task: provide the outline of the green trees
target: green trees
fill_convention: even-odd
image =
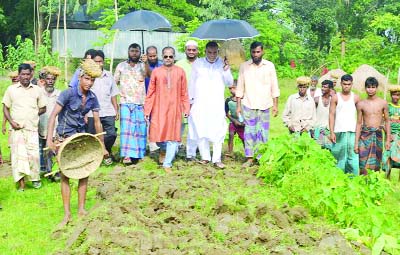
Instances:
[[[391,70],[393,75],[399,66],[400,2],[396,0],[337,0],[333,1],[319,0],[287,0],[277,1],[251,0],[247,1],[237,0],[155,0],[141,1],[119,0],[68,0],[66,11],[70,15],[84,5],[90,14],[101,11],[101,19],[92,23],[108,35],[100,44],[111,42],[113,37],[109,29],[115,21],[115,3],[118,4],[117,15],[121,17],[128,12],[139,9],[153,10],[163,15],[172,23],[173,31],[191,33],[202,23],[210,19],[229,18],[242,19],[248,21],[259,30],[261,34],[256,40],[261,40],[266,46],[266,57],[276,63],[279,75],[284,77],[304,74],[308,75],[319,72],[318,67],[325,65],[331,69],[339,67],[349,72],[353,71],[358,65],[366,63],[374,66],[383,73]],[[0,28],[2,35],[0,42],[3,46],[15,42],[15,37],[20,34],[22,39],[29,38],[34,42],[36,52],[41,42],[41,34],[49,25],[49,20],[59,16],[59,4],[64,5],[64,1],[58,0],[2,0],[0,4]],[[183,45],[187,37],[182,37],[175,44],[179,50],[183,50]],[[247,51],[250,40],[243,40]],[[289,62],[296,63],[296,69],[290,68]]]

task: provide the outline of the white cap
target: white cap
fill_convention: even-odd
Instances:
[[[197,42],[193,40],[190,40],[186,42],[185,47],[192,46],[198,47],[198,43]]]

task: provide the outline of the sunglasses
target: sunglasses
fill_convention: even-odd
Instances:
[[[172,59],[175,57],[173,55],[166,55],[162,57],[165,59],[169,58]]]

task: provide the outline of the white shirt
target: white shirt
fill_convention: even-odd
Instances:
[[[189,97],[192,103],[192,105],[188,121],[189,121],[189,130],[188,139],[195,140],[206,138],[212,142],[223,142],[227,129],[227,125],[224,106],[225,102],[224,92],[225,90],[225,86],[233,84],[233,78],[229,69],[224,71],[223,67],[224,65],[223,61],[218,57],[214,63],[209,62],[204,58],[200,58],[195,61],[192,66],[191,78],[189,84]]]
[[[354,94],[352,91],[350,97],[347,101],[343,101],[342,94],[338,92],[337,95],[338,100],[337,103],[335,118],[334,131],[335,133],[340,132],[355,132],[356,128],[356,108],[354,98]]]

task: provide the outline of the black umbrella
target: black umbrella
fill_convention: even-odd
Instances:
[[[204,40],[225,40],[245,38],[252,38],[259,35],[259,32],[248,23],[246,21],[233,19],[223,19],[219,20],[212,20],[204,23],[190,36]]]
[[[155,31],[153,30],[162,31],[171,31],[171,25],[169,21],[163,16],[157,13],[152,11],[142,10],[138,10],[127,14],[122,18],[117,21],[110,29],[116,29],[128,31],[142,31],[142,51],[144,51],[143,31]]]

